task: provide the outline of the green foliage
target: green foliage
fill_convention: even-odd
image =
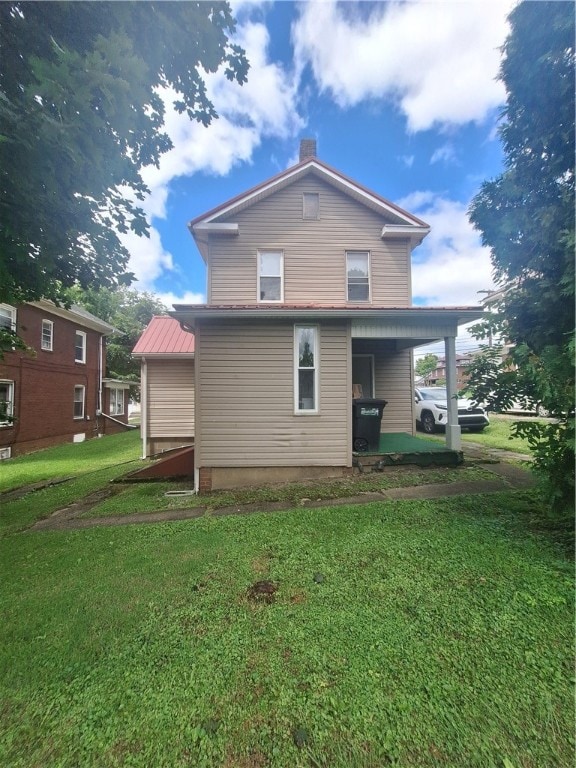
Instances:
[[[140,379],[140,361],[132,358],[131,353],[139,337],[154,315],[164,315],[169,309],[151,294],[124,287],[119,287],[113,290],[108,288],[84,290],[76,286],[67,292],[67,296],[75,303],[80,305],[96,316],[112,325],[118,331],[106,340],[106,376],[137,383]],[[131,391],[131,397],[139,400],[139,390],[135,386]]]
[[[224,67],[227,78],[244,83],[248,65],[242,50],[228,41],[236,26],[227,2],[77,2],[4,2],[0,4],[0,171],[2,183],[0,245],[0,301],[14,304],[41,298],[66,301],[62,291],[72,285],[113,287],[131,282],[126,270],[129,255],[118,239],[118,231],[147,235],[148,225],[139,204],[147,190],[140,174],[142,166],[157,165],[162,154],[171,148],[171,140],[163,130],[165,109],[161,93],[174,90],[177,110],[206,125],[217,115],[207,96],[202,74]]]
[[[399,768],[487,768],[507,765],[559,768],[573,764],[573,567],[540,537],[526,534],[526,522],[539,508],[530,495],[507,493],[496,496],[373,504],[199,520],[190,522],[11,536],[0,555],[3,617],[0,627],[0,764],[8,766],[128,766],[147,768],[238,766],[361,768],[389,766]],[[246,592],[263,578],[279,585],[271,604],[250,602]]]
[[[574,504],[571,481],[574,467],[573,415],[575,404],[574,351],[574,207],[575,17],[574,4],[565,2],[520,2],[510,14],[511,32],[505,44],[500,76],[507,89],[507,103],[501,130],[507,170],[498,178],[484,183],[471,205],[470,218],[481,234],[483,243],[490,247],[495,274],[504,287],[491,324],[512,347],[508,361],[500,365],[493,352],[484,348],[481,358],[474,365],[471,388],[478,399],[487,394],[490,402],[504,404],[519,393],[541,404],[560,421],[559,431],[567,437],[557,444],[555,431],[539,424],[529,429],[536,467],[547,480],[547,487],[557,489],[550,499],[553,511],[561,517],[569,516]],[[553,472],[554,466],[573,467],[564,478]],[[555,487],[557,483],[564,484],[563,491]]]
[[[437,355],[428,352],[425,356],[417,360],[415,366],[415,371],[419,376],[423,378],[433,371],[437,368],[438,360]]]

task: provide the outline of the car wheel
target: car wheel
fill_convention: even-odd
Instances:
[[[549,412],[541,403],[537,405],[536,412],[539,417],[544,418],[548,417],[549,416]]]
[[[421,417],[421,422],[423,431],[428,434],[433,434],[436,430],[436,424],[432,413],[428,412],[424,412]]]

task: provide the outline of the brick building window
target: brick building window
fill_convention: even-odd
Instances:
[[[6,304],[0,304],[0,327],[5,329],[15,331],[16,329],[16,308]]]
[[[41,349],[45,351],[53,351],[53,322],[49,320],[43,319],[42,322],[41,345]]]
[[[9,426],[13,423],[14,405],[14,382],[9,380],[2,380],[0,383],[0,427],[5,426]]]
[[[77,330],[75,336],[75,362],[84,363],[86,362],[86,333],[81,331]]]
[[[78,385],[74,387],[74,419],[83,419],[85,412],[85,387],[82,385]]]
[[[109,411],[110,415],[115,416],[124,415],[124,389],[112,388],[110,390],[110,404]]]

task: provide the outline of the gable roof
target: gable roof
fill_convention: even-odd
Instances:
[[[71,321],[78,325],[94,330],[106,336],[112,334],[117,331],[113,326],[94,315],[81,306],[73,303],[68,309],[63,306],[59,306],[47,299],[41,299],[38,301],[32,302],[28,302],[29,305],[40,309],[46,312]]]
[[[392,221],[384,227],[383,233],[398,236],[416,237],[419,241],[428,234],[430,227],[425,222],[374,192],[364,187],[315,157],[310,157],[214,208],[190,221],[188,226],[199,246],[202,254],[202,236],[211,232],[230,235],[238,234],[237,224],[220,223],[216,220],[222,217],[230,217],[281,189],[308,175],[316,175],[332,186]]]
[[[139,338],[132,352],[133,356],[193,356],[194,350],[194,335],[182,329],[179,321],[172,317],[166,316],[154,316]]]

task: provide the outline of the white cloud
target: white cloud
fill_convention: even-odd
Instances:
[[[250,64],[248,81],[242,86],[229,81],[222,71],[205,76],[207,92],[219,116],[208,128],[189,120],[185,114],[178,114],[173,107],[174,93],[167,91],[162,94],[166,104],[165,129],[175,146],[161,158],[159,168],[151,166],[143,169],[142,176],[151,191],[142,205],[151,223],[156,218],[165,218],[171,182],[176,178],[202,172],[217,175],[226,175],[237,163],[249,161],[255,149],[265,137],[289,137],[298,133],[304,124],[295,107],[297,96],[297,81],[279,65],[268,60],[269,34],[264,24],[248,22],[238,27],[234,42],[245,48]],[[152,227],[152,236],[150,241],[130,236],[121,238],[131,252],[131,266],[143,288],[151,289],[154,281],[162,272],[172,269],[172,257],[162,248],[158,232]]]
[[[176,294],[173,292],[160,292],[154,291],[155,295],[157,299],[167,306],[170,311],[173,304],[205,304],[206,298],[204,294],[187,291],[180,295]]]
[[[415,159],[414,155],[405,155],[399,157],[400,161],[406,166],[404,167],[410,168],[412,167]]]
[[[500,50],[508,30],[506,17],[515,0],[499,0],[495,2],[458,2],[414,0],[408,3],[375,3],[368,18],[357,10],[355,4],[339,4],[332,1],[302,3],[300,16],[293,26],[292,32],[298,74],[309,64],[321,91],[329,92],[342,108],[373,98],[391,99],[407,118],[409,129],[413,132],[439,126],[458,125],[473,121],[483,121],[492,110],[505,101],[504,87],[496,78],[500,61]]]
[[[430,225],[431,232],[414,252],[412,270],[412,292],[414,298],[428,306],[449,306],[478,305],[482,296],[477,292],[494,287],[489,249],[481,245],[479,236],[468,220],[465,204],[426,191],[414,193],[399,201],[398,205],[420,217]]]
[[[440,162],[449,163],[454,163],[458,160],[454,146],[450,143],[446,143],[434,151],[429,162],[432,164]]]

